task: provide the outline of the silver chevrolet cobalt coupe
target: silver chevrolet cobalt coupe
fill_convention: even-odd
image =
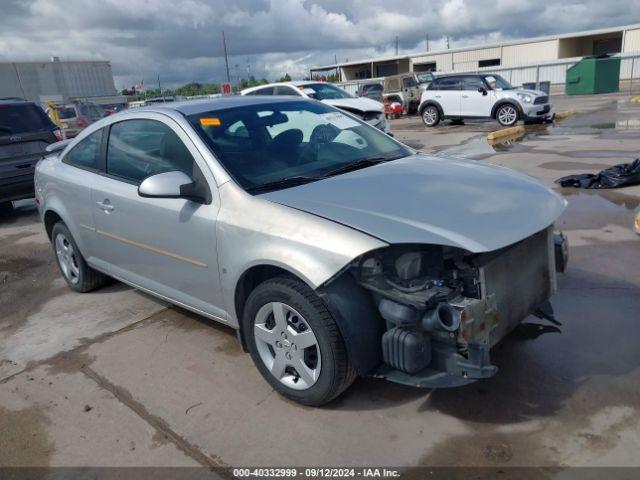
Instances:
[[[90,126],[69,143],[58,145],[36,167],[36,200],[60,270],[69,286],[80,293],[96,289],[111,277],[236,329],[241,344],[266,380],[284,396],[307,405],[322,405],[339,395],[360,375],[370,375],[409,385],[433,388],[458,386],[494,375],[498,369],[489,360],[489,350],[531,313],[548,302],[567,257],[564,236],[553,232],[553,224],[566,206],[563,199],[533,179],[507,169],[481,163],[421,155],[355,117],[315,100],[251,96],[159,105],[112,115]]]

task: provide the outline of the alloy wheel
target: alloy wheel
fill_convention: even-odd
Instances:
[[[70,241],[62,234],[57,234],[55,241],[55,248],[58,261],[63,274],[67,279],[67,280],[73,284],[77,284],[79,281],[80,271],[75,251]]]
[[[423,119],[426,125],[432,125],[437,121],[438,115],[438,114],[437,110],[433,107],[427,107],[423,113]]]
[[[295,390],[305,390],[313,386],[318,380],[321,369],[321,361],[319,345],[316,337],[309,324],[297,311],[290,306],[280,302],[270,302],[261,307],[255,316],[254,335],[256,345],[260,358],[271,374],[284,385]]]
[[[517,118],[517,113],[516,108],[510,105],[500,107],[500,111],[498,113],[498,118],[499,122],[503,125],[511,125],[516,122]]]

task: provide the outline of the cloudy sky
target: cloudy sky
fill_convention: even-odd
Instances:
[[[180,85],[191,81],[210,82],[224,81],[224,60],[222,56],[221,31],[226,31],[232,80],[248,74],[273,79],[287,72],[295,78],[302,78],[310,66],[331,64],[336,57],[341,61],[394,53],[397,34],[401,53],[424,51],[427,32],[432,50],[444,48],[444,37],[449,34],[451,48],[481,43],[636,23],[640,23],[640,0],[281,0],[0,0],[0,61],[49,59],[53,54],[63,59],[106,59],[112,62],[117,88],[129,86],[144,79],[146,84],[155,82],[159,73],[164,85]]]

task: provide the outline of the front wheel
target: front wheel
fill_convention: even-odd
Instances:
[[[506,104],[499,107],[496,113],[496,117],[500,125],[507,127],[512,126],[518,121],[518,112],[515,106],[511,104]]]
[[[424,124],[428,127],[433,127],[437,125],[440,121],[440,114],[437,108],[433,105],[429,105],[423,110],[422,115],[422,119]]]
[[[307,286],[298,280],[289,278],[275,278],[260,284],[250,295],[245,306],[242,325],[249,350],[256,367],[271,386],[285,397],[305,405],[320,406],[340,395],[354,381],[356,374],[349,362],[344,342],[335,321],[320,298]]]

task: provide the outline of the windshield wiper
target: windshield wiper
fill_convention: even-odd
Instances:
[[[291,176],[272,181],[262,184],[246,188],[246,191],[253,193],[290,187],[304,184],[322,179],[324,177],[298,176]]]
[[[397,159],[402,157],[381,157],[374,157],[364,158],[340,167],[330,171],[323,175],[323,177],[329,177],[365,168],[381,163]]]

